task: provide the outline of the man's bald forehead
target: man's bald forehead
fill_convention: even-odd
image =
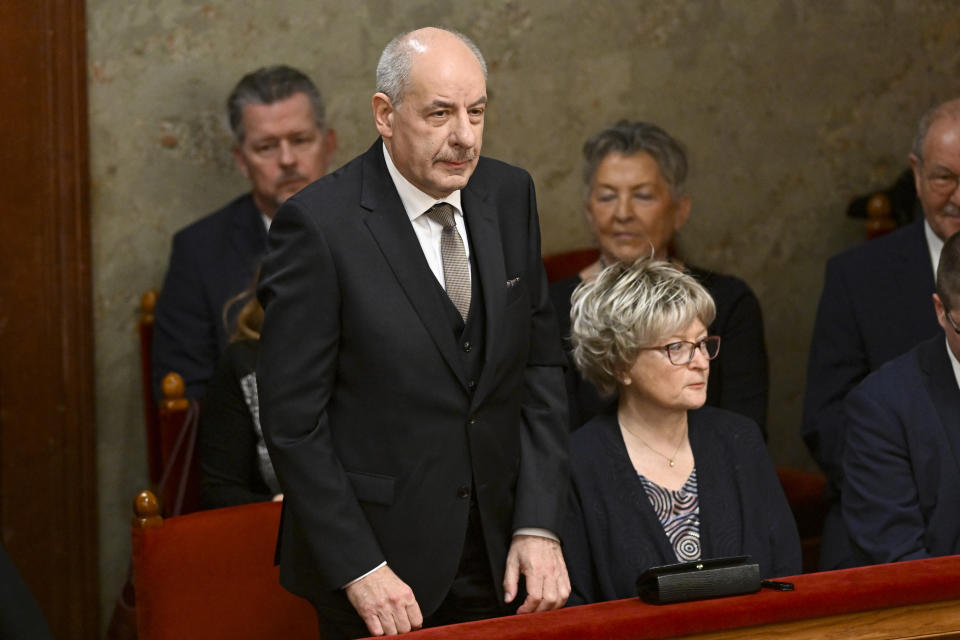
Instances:
[[[461,46],[473,54],[481,69],[485,81],[487,77],[487,67],[482,54],[477,46],[465,35],[455,31],[434,27],[425,27],[397,35],[387,44],[382,53],[377,66],[377,92],[387,95],[393,102],[395,107],[399,105],[410,78],[411,67],[418,56],[428,52],[437,46]]]
[[[931,131],[935,128],[939,129],[943,126],[955,127],[960,133],[960,98],[955,98],[933,107],[924,113],[919,122],[910,152],[920,161],[923,161],[925,148]]]

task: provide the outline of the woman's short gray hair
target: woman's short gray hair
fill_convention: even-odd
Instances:
[[[688,163],[685,150],[682,144],[656,125],[639,121],[621,120],[597,133],[586,141],[583,147],[584,164],[583,169],[583,180],[588,189],[601,162],[612,152],[627,156],[643,153],[649,154],[655,161],[674,198],[684,196],[688,167]]]
[[[572,294],[571,323],[571,337],[573,345],[573,358],[580,372],[604,394],[609,395],[615,391],[623,374],[633,365],[642,348],[652,346],[659,340],[685,329],[697,318],[708,327],[716,315],[715,303],[705,288],[692,276],[670,263],[644,257],[631,264],[616,263],[603,270],[595,280],[581,283]]]
[[[405,91],[408,85],[415,50],[410,46],[409,35],[414,32],[410,31],[398,35],[389,42],[384,49],[379,60],[376,71],[376,78],[377,92],[387,95],[395,107],[401,103]],[[476,57],[482,69],[484,79],[487,79],[487,67],[483,56],[478,47],[464,34],[451,30],[437,27],[456,37],[465,44]]]

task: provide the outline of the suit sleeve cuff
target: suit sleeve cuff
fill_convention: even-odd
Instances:
[[[522,527],[514,531],[513,536],[526,535],[542,537],[555,541],[559,543],[560,541],[559,537],[551,531],[547,529],[531,527]]]
[[[388,562],[384,561],[369,571],[363,574],[343,585],[342,589],[345,589],[350,586],[373,573],[378,570],[386,566]]]

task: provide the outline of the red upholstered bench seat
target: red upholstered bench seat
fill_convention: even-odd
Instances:
[[[763,590],[757,594],[662,606],[648,605],[637,599],[620,600],[542,613],[508,617],[423,630],[408,636],[412,640],[458,639],[530,640],[538,637],[555,640],[612,639],[657,639],[798,620],[809,619],[930,602],[960,600],[960,556],[940,558],[802,575],[785,579],[795,584],[797,590],[790,592]],[[960,626],[960,610],[955,614]]]

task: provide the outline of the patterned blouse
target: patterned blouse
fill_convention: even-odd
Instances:
[[[280,485],[270,459],[265,442],[259,417],[258,391],[255,373],[249,373],[240,379],[240,385],[252,419],[257,439],[257,454],[258,466],[265,483],[270,491],[274,494],[281,493]]]
[[[684,485],[676,491],[669,490],[649,480],[641,474],[638,474],[646,494],[656,514],[679,561],[684,562],[699,560],[701,556],[699,521],[699,504],[696,468],[694,468]]]

